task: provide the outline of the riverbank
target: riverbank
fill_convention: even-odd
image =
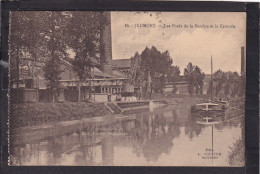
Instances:
[[[86,118],[96,117],[100,116],[111,115],[111,111],[106,107],[104,103],[87,103],[83,102],[75,103],[72,102],[68,103],[29,103],[11,104],[10,109],[10,127],[13,128],[32,126],[51,124],[63,121],[78,120]]]
[[[241,167],[245,165],[245,144],[243,140],[241,139],[238,140],[234,143],[233,148],[229,148],[231,149],[231,151],[229,155],[229,164],[232,166],[237,166]]]
[[[119,108],[113,106],[115,105],[101,103],[97,103],[75,102],[70,102],[66,103],[28,103],[10,104],[10,128],[16,128],[32,126],[48,125],[64,121],[80,120],[86,118],[99,117],[112,115],[121,113]],[[184,103],[194,104],[202,100],[200,97],[191,97],[187,96],[183,98],[179,98],[167,97],[159,95],[153,99],[156,100],[165,101],[171,104],[176,105]]]
[[[241,134],[242,136],[234,142],[232,147],[230,147],[229,156],[229,164],[233,166],[237,166],[241,167],[245,165],[245,118],[244,116],[242,120],[241,118]]]

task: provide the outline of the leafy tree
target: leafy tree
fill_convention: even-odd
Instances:
[[[55,98],[57,97],[57,90],[60,86],[59,80],[61,80],[60,73],[61,75],[62,71],[60,68],[60,63],[59,59],[55,59],[55,58],[47,61],[44,67],[44,76],[45,78],[48,82],[47,87],[50,89],[52,97],[52,102],[55,102]],[[57,66],[54,66],[55,65]]]
[[[19,85],[19,81],[20,77],[19,76],[20,66],[22,61],[21,58],[24,58],[26,54],[30,54],[30,56],[34,59],[38,58],[37,57],[35,47],[37,45],[38,39],[36,31],[37,27],[36,22],[35,24],[35,19],[32,18],[36,12],[16,11],[14,11],[10,13],[10,28],[9,33],[10,31],[9,40],[9,44],[10,66],[10,84],[12,87],[15,82],[18,89]]]
[[[77,73],[79,77],[80,82],[84,81],[89,78],[90,78],[91,74],[91,67],[98,66],[102,63],[102,64],[106,63],[105,56],[103,55],[104,51],[104,46],[101,41],[102,35],[102,31],[108,23],[107,19],[110,14],[107,12],[70,12],[71,16],[67,29],[66,34],[68,42],[68,46],[73,50],[75,54],[75,58],[72,62],[74,69]],[[81,101],[80,83],[78,83],[78,89],[79,93],[78,100]]]
[[[169,70],[167,76],[168,81],[171,82],[175,82],[179,80],[180,78],[180,70],[178,66],[176,66],[172,65]]]
[[[202,94],[203,92],[203,81],[205,77],[205,73],[203,73],[201,69],[197,66],[195,66],[194,72],[195,76],[194,74],[195,78],[195,88],[196,94],[200,94],[198,93]]]
[[[141,89],[142,87],[142,92],[145,93],[149,91],[150,87],[156,92],[162,92],[163,89],[165,84],[167,74],[169,74],[170,69],[172,62],[172,60],[170,56],[168,51],[162,52],[161,52],[154,46],[150,48],[146,47],[140,55],[138,52],[131,58],[132,65],[131,63],[131,68],[129,76],[130,82],[130,83],[134,85],[138,85]]]
[[[243,77],[239,76],[237,72],[224,72],[220,70],[217,70],[213,75],[213,80],[216,84],[215,95],[218,96],[219,92],[222,90],[224,90],[224,93],[226,96],[231,95],[231,96],[240,95],[244,87],[241,80],[242,78]]]
[[[51,89],[54,101],[60,78],[60,70],[61,60],[68,58],[68,49],[75,53],[75,58],[73,62],[76,72],[78,72],[79,77],[82,81],[90,76],[90,66],[99,66],[99,62],[105,63],[105,58],[102,54],[102,49],[104,52],[104,45],[100,44],[100,41],[102,33],[102,29],[108,24],[107,17],[109,12],[65,12],[31,11],[29,12],[12,12],[10,16],[10,49],[11,77],[10,79],[12,83],[16,81],[18,88],[19,72],[19,67],[21,64],[20,58],[27,55],[36,62],[36,61],[41,60],[47,63],[43,69],[45,78],[48,82],[48,87]],[[54,75],[50,75],[50,73],[57,73]]]
[[[144,76],[146,77],[145,81],[145,85],[144,89],[146,93],[147,92],[149,83],[149,79],[148,77],[150,76],[152,83],[153,88],[156,92],[160,91],[164,88],[165,84],[165,79],[164,81],[165,75],[167,75],[170,69],[171,63],[172,65],[172,60],[170,56],[168,51],[162,52],[158,51],[156,47],[152,46],[151,49],[150,49],[146,47],[144,51],[141,54],[141,65],[142,69],[144,72]],[[157,79],[159,78],[160,80]]]
[[[192,65],[192,63],[188,63],[187,67],[184,70],[184,77],[187,81],[188,85],[188,91],[190,95],[193,95],[195,89],[196,94],[201,93],[202,95],[203,85],[203,81],[205,77],[205,75],[199,67],[197,66]]]
[[[237,72],[232,72],[228,71],[230,72],[223,72],[223,75],[219,83],[222,83],[221,87],[218,86],[220,85],[217,85],[217,88],[224,88],[224,93],[227,97],[228,95],[235,96],[237,94],[239,94],[239,90],[241,87],[239,86],[241,86],[240,82],[240,78]],[[217,79],[219,79],[218,77]]]
[[[11,12],[10,17],[10,50],[11,76],[12,81],[16,79],[18,88],[19,72],[19,67],[21,64],[21,58],[27,58],[34,63],[31,64],[34,65],[37,61],[41,60],[47,63],[43,69],[44,71],[44,76],[48,83],[48,87],[52,90],[53,102],[56,91],[58,87],[59,76],[61,72],[60,69],[60,59],[67,57],[68,55],[66,51],[66,40],[64,36],[64,30],[68,24],[66,16],[63,12],[54,12],[32,11],[28,12],[24,11],[17,12]],[[38,75],[34,74],[31,76],[34,77]],[[14,73],[12,72],[17,71]]]
[[[142,93],[146,93],[149,92],[150,88],[156,92],[162,92],[165,85],[166,79],[171,73],[169,72],[177,72],[177,67],[171,67],[172,61],[168,51],[162,52],[161,52],[154,46],[150,48],[146,47],[140,55],[137,51],[135,54],[131,59],[131,66],[130,71],[128,77],[130,85],[131,84],[139,87],[142,91]]]
[[[195,67],[191,64],[193,63],[188,63],[187,67],[184,69],[184,76],[187,81],[188,85],[188,91],[190,95],[192,95],[194,91],[194,80],[195,82],[194,75],[194,71]]]
[[[65,16],[67,15],[61,12],[39,12],[36,17],[40,18],[39,27],[40,35],[42,36],[41,39],[41,43],[45,45],[46,47],[45,56],[48,56],[49,58],[46,62],[44,69],[44,76],[48,83],[47,85],[51,92],[52,98],[52,102],[55,102],[55,99],[57,95],[57,90],[60,86],[59,83],[61,71],[60,66],[61,68],[61,59],[67,58],[68,57],[68,53],[66,52],[67,48],[63,33],[68,24],[66,19]]]
[[[217,70],[213,75],[213,80],[217,83],[216,88],[216,96],[218,96],[219,92],[222,90],[223,86],[227,81],[227,80],[226,76],[224,72],[220,70]]]
[[[180,80],[180,70],[178,66],[176,66],[172,65],[169,70],[168,75],[167,73],[167,78],[168,82],[176,82]],[[177,87],[174,83],[173,85],[173,88],[172,93],[174,93],[174,95],[177,91]]]
[[[157,77],[153,79],[153,88],[155,91],[156,92],[161,92],[162,94],[163,90],[163,89],[165,82],[166,79],[164,75],[159,76],[161,77]]]
[[[237,72],[231,72],[233,73],[229,73],[229,77],[227,78],[229,78],[229,82],[227,83],[230,83],[232,87],[231,88],[231,96],[233,97],[238,94],[239,90],[239,76]]]
[[[130,71],[128,75],[129,83],[133,85],[141,87],[143,85],[144,79],[144,71],[142,70],[141,63],[141,56],[137,51],[134,56],[130,58],[131,60],[131,64]]]

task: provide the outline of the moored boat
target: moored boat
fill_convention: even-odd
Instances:
[[[226,110],[229,106],[229,101],[228,100],[220,99],[218,100],[214,100],[213,102],[217,104],[221,105],[222,108]]]
[[[224,117],[208,117],[198,118],[197,116],[196,121],[197,124],[206,125],[213,125],[218,124],[222,122]]]
[[[197,115],[200,117],[208,117],[209,115],[213,117],[224,115],[224,113],[228,107],[229,106],[229,102],[222,99],[217,100],[213,100],[213,82],[212,78],[213,70],[212,55],[211,58],[211,91],[210,89],[211,99],[207,102],[201,103],[194,105],[191,107],[191,111],[192,115]]]
[[[215,117],[223,115],[224,111],[225,113],[225,107],[224,109],[223,105],[215,103],[209,102],[205,103],[203,103],[197,104],[191,107],[191,114],[196,116],[203,117],[209,117],[207,116]]]

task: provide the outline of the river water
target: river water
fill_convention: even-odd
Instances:
[[[121,121],[105,126],[95,126],[89,127],[81,131],[46,139],[32,143],[16,145],[10,148],[11,158],[11,165],[43,165],[98,166],[102,165],[109,166],[229,166],[230,159],[230,155],[237,141],[242,138],[242,131],[244,123],[241,113],[231,115],[226,115],[219,121],[209,124],[200,124],[190,113],[190,106],[185,103],[177,106],[173,105],[152,110],[145,110],[137,112],[134,119]],[[234,113],[232,110],[228,113]]]

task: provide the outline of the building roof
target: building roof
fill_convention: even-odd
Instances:
[[[61,75],[61,77],[63,81],[69,80],[76,81],[78,80],[78,76],[76,72],[75,72],[72,64],[70,60],[60,59],[63,66],[61,66],[61,69],[64,70]],[[112,75],[102,72],[99,68],[95,67],[92,69],[92,73],[94,73],[94,78],[97,79],[103,79],[126,78],[126,74],[116,68],[112,70],[113,74]],[[47,87],[47,80],[45,80],[43,73],[38,73],[37,75],[37,79],[39,79],[35,81],[37,85],[38,88],[39,86],[39,89],[46,89]],[[42,71],[42,67],[45,65],[43,64],[40,66],[36,68],[38,68],[38,72]],[[24,77],[20,79],[22,80],[29,79]],[[28,78],[31,79],[33,79],[33,77]],[[72,80],[71,78],[72,76]],[[67,72],[69,73],[66,73]]]
[[[98,69],[99,68],[94,67],[94,77],[100,77],[109,78],[113,76],[110,75],[105,73]]]
[[[112,63],[113,67],[122,68],[130,68],[131,64],[131,59],[115,59],[117,60],[112,60]]]
[[[109,78],[113,76],[107,74],[103,72],[99,69],[95,67],[94,68],[94,77],[98,77]],[[73,64],[72,66],[71,62],[67,61],[68,60],[61,59],[62,63],[65,63],[63,64],[73,69]]]
[[[116,69],[113,69],[113,77],[116,78],[126,78],[126,74]]]

